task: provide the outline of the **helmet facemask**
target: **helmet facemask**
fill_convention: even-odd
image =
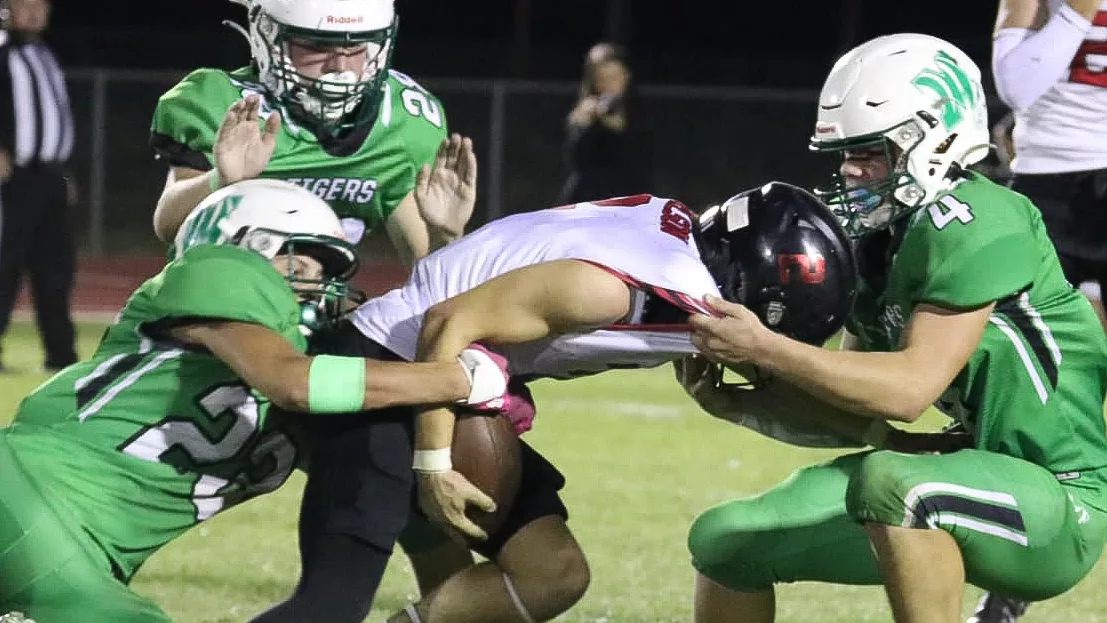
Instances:
[[[354,249],[344,240],[318,235],[295,234],[291,235],[263,228],[255,228],[244,234],[238,245],[256,251],[271,260],[288,283],[300,302],[300,325],[302,332],[308,335],[333,324],[347,312],[366,300],[365,294],[349,285],[348,281],[356,273],[359,264]],[[310,278],[298,274],[293,257],[298,255],[307,256],[319,262],[323,269],[322,278]],[[287,257],[287,266],[281,268],[281,256]],[[271,255],[268,249],[276,249]]]
[[[391,24],[381,30],[337,32],[314,30],[279,23],[258,7],[252,7],[250,17],[250,40],[262,83],[293,117],[323,138],[340,137],[357,128],[372,124],[376,119],[383,95],[383,87],[388,75],[398,19],[393,17]],[[355,71],[330,72],[314,78],[299,71],[292,60],[289,45],[298,45],[323,51],[330,49],[364,46],[364,62],[359,73]]]
[[[829,185],[815,188],[814,193],[834,212],[850,237],[857,237],[886,228],[898,219],[913,212],[925,194],[909,170],[908,164],[913,151],[924,138],[915,120],[910,120],[885,132],[832,142],[824,142],[812,147],[815,152],[837,154],[839,166]],[[877,152],[883,159],[886,173],[882,177],[851,184],[841,172],[842,167],[851,152]]]
[[[881,179],[870,179],[872,174],[865,175],[865,184],[846,180],[839,169],[831,184],[816,191],[820,198],[830,205],[852,237],[885,228],[903,217],[938,200],[963,180],[965,169],[985,157],[990,146],[986,106],[979,70],[971,59],[953,45],[931,36],[906,33],[879,37],[850,50],[835,63],[820,92],[818,116],[810,144],[812,151],[837,153],[844,159],[857,152],[882,152],[887,169]]]

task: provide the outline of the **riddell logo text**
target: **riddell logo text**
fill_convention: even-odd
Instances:
[[[364,16],[326,16],[326,23],[331,24],[352,24],[364,22]]]

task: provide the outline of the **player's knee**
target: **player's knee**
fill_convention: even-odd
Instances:
[[[589,566],[583,552],[575,543],[563,546],[543,557],[544,576],[543,581],[546,590],[558,596],[556,601],[565,604],[567,608],[581,599],[590,585],[591,575]]]
[[[513,600],[527,610],[528,616],[540,621],[550,620],[575,605],[584,595],[590,583],[590,569],[582,551],[574,541],[559,546],[542,548],[541,553],[528,560],[502,566],[509,590],[514,592]]]
[[[904,498],[917,469],[911,464],[913,456],[889,451],[878,451],[869,454],[861,460],[856,473],[851,480],[846,493],[846,509],[851,518],[859,522],[872,522],[898,526],[904,520],[905,506]]]
[[[559,553],[554,563],[556,568],[557,584],[563,600],[567,603],[577,603],[584,595],[590,585],[591,577],[590,568],[582,551],[578,548],[567,548]]]
[[[688,546],[695,569],[704,576],[728,588],[745,591],[756,591],[768,588],[772,585],[771,547],[766,547],[768,533],[757,527],[763,523],[754,520],[754,516],[759,514],[753,504],[741,501],[736,501],[713,507],[697,517],[691,526],[688,537]]]
[[[550,514],[527,522],[513,533],[494,556],[493,560],[511,581],[523,603],[535,620],[547,620],[563,612],[580,600],[589,586],[591,577],[588,563],[579,544],[565,523],[564,516]]]

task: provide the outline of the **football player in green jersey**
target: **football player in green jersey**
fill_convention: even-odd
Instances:
[[[237,0],[247,5],[247,38],[251,48],[252,65],[231,72],[199,68],[160,97],[151,126],[151,145],[171,169],[154,217],[154,229],[162,240],[171,242],[186,213],[211,190],[235,181],[257,177],[284,179],[300,185],[327,201],[342,219],[347,239],[356,243],[364,233],[385,230],[401,259],[408,264],[460,235],[472,213],[475,197],[476,160],[469,139],[447,134],[446,114],[440,100],[409,77],[390,68],[398,21],[392,0],[315,0],[306,3],[283,0]],[[294,597],[309,611],[314,601],[302,582]],[[317,454],[335,462],[339,454],[321,446]],[[304,574],[327,575],[305,561]],[[314,435],[315,443],[326,445],[331,436]],[[335,441],[344,446],[353,445],[347,434]],[[435,184],[442,175],[458,184]],[[262,620],[280,620],[276,613],[267,613]],[[314,483],[309,483],[308,497],[314,497]],[[328,341],[341,350],[340,339]],[[319,601],[334,603],[329,594]]]
[[[769,492],[721,504],[702,513],[690,528],[689,547],[697,571],[694,621],[772,621],[775,609],[774,582],[804,581],[884,585],[896,622],[958,622],[965,582],[1018,599],[1041,600],[1069,590],[1093,568],[1107,539],[1107,448],[1103,412],[1107,378],[1107,341],[1087,300],[1065,280],[1037,209],[1025,198],[966,169],[986,155],[989,137],[979,68],[958,48],[927,35],[903,34],[877,38],[850,51],[835,64],[822,88],[812,149],[842,157],[836,184],[821,191],[858,239],[862,285],[849,319],[844,350],[819,349],[769,332],[746,307],[714,301],[723,318],[694,316],[695,344],[717,362],[752,364],[801,389],[813,408],[838,409],[872,418],[877,432],[888,421],[913,422],[933,403],[973,434],[975,447],[942,454],[914,454],[880,450],[848,455],[801,470]],[[808,278],[818,279],[818,257],[811,260]]]
[[[160,97],[152,122],[150,145],[171,168],[154,216],[155,233],[169,243],[186,216],[210,191],[240,180],[259,176],[296,182],[327,201],[343,221],[348,239],[356,243],[364,233],[385,229],[400,257],[408,263],[460,235],[473,210],[469,196],[450,203],[418,201],[417,179],[437,157],[476,165],[470,140],[456,135],[447,138],[446,113],[437,98],[409,77],[391,69],[390,60],[395,45],[397,22],[392,0],[316,0],[308,3],[283,0],[238,0],[248,6],[248,29],[239,28],[250,42],[252,65],[231,72],[208,68],[195,70]]]
[[[286,420],[269,410],[270,405],[321,415],[306,418],[395,417],[395,406],[481,401],[499,397],[506,387],[505,372],[487,355],[470,349],[457,363],[421,364],[328,355],[305,355],[304,321],[316,325],[340,307],[358,260],[332,210],[311,192],[278,180],[249,180],[227,187],[205,200],[184,223],[175,241],[175,260],[134,292],[90,359],[68,367],[24,398],[10,427],[0,429],[0,614],[18,611],[42,623],[105,623],[170,621],[155,604],[131,591],[126,584],[152,553],[196,524],[237,503],[278,488],[303,460],[300,435],[310,422]],[[399,504],[406,509],[410,494],[400,487]]]

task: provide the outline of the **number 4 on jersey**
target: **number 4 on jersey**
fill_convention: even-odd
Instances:
[[[942,196],[936,203],[930,205],[927,211],[936,229],[940,230],[956,219],[965,225],[975,220],[969,205],[950,195]]]

